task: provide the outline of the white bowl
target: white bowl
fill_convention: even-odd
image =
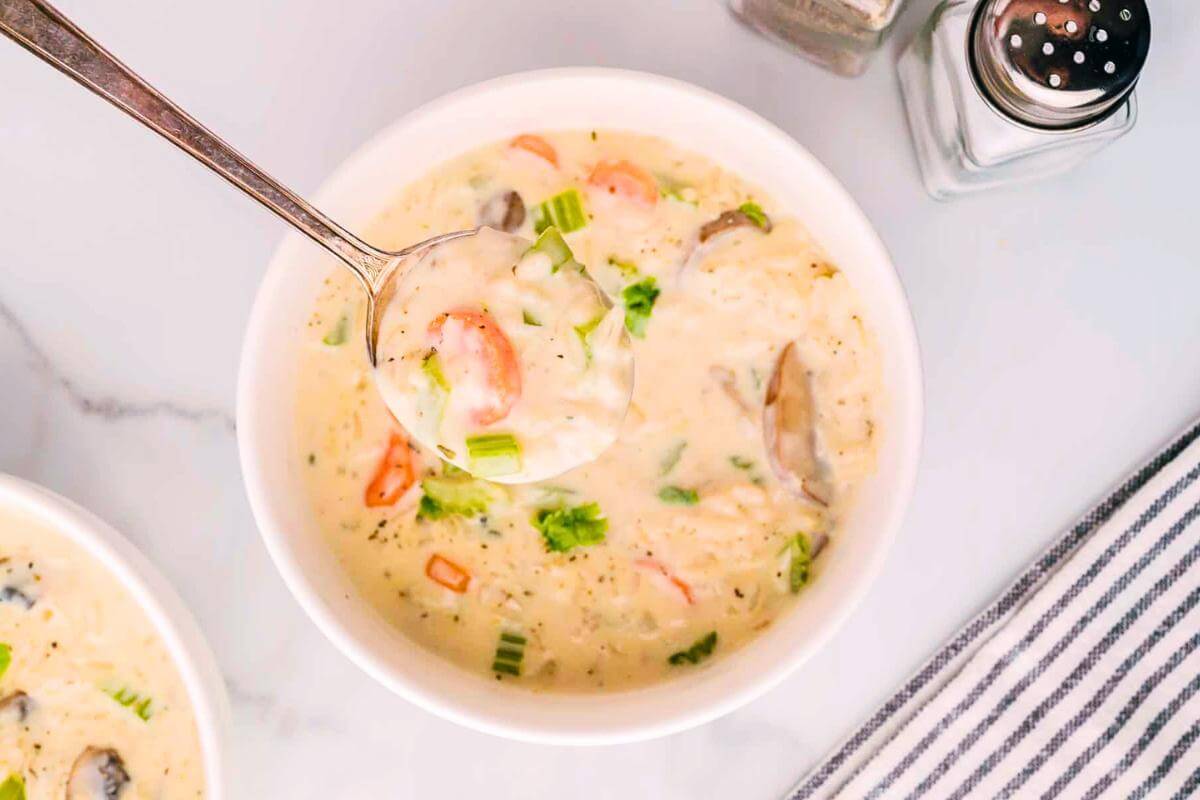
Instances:
[[[804,593],[796,607],[744,649],[690,675],[639,690],[593,695],[534,694],[470,674],[406,639],[362,599],[324,542],[305,493],[293,431],[299,344],[320,283],[336,263],[298,234],[290,234],[275,253],[256,299],[244,344],[238,390],[238,437],[245,485],[265,543],[296,598],[334,644],[377,680],[421,707],[475,729],[528,741],[587,744],[627,741],[669,734],[725,714],[775,686],[827,641],[875,579],[900,524],[915,478],[922,422],[921,376],[916,336],[902,288],[884,246],[857,205],[822,164],[779,129],[733,102],[684,83],[643,73],[591,68],[544,71],[509,76],[462,90],[420,108],[374,138],[343,164],[314,198],[319,207],[353,230],[365,227],[403,187],[439,163],[469,149],[525,131],[556,129],[623,129],[655,135],[702,154],[767,190],[784,212],[798,216],[857,289],[882,351],[887,405],[878,421],[882,437],[877,472],[863,487],[816,582]]]
[[[97,517],[71,501],[44,488],[9,475],[0,474],[0,508],[11,509],[37,520],[68,539],[104,566],[130,594],[149,619],[165,645],[181,677],[192,706],[202,752],[206,789],[205,800],[222,800],[226,795],[225,746],[230,715],[226,688],[213,655],[191,613],[169,583],[129,541]]]

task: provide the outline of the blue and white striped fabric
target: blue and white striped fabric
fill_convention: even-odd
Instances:
[[[862,726],[791,791],[789,800],[1016,798],[1187,798],[1200,784],[1200,610],[1200,434],[1199,423],[1159,453],[1055,543],[990,606],[950,641]]]

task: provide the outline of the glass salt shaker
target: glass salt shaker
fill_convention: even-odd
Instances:
[[[925,185],[930,194],[940,199],[1000,185],[1044,177],[1065,171],[1131,130],[1136,120],[1135,87],[1149,49],[1150,22],[1145,0],[943,0],[899,61],[898,69],[908,117]]]
[[[767,37],[790,47],[811,60],[838,74],[849,77],[860,75],[866,68],[872,56],[882,43],[904,0],[729,0],[730,10],[741,20]]]

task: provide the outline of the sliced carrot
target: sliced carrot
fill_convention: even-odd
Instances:
[[[659,195],[658,183],[652,175],[640,167],[626,160],[613,161],[606,160],[598,163],[589,177],[589,183],[616,195],[647,205],[652,206],[657,202]]]
[[[556,149],[542,137],[530,134],[523,134],[515,137],[509,144],[512,148],[524,150],[545,160],[557,168],[559,164]]]
[[[433,554],[426,564],[425,573],[432,580],[450,590],[460,594],[467,592],[471,578],[470,574],[463,568],[451,561],[438,554]]]
[[[396,502],[415,481],[415,472],[413,454],[406,439],[396,431],[391,431],[387,448],[365,492],[365,502],[368,507],[390,506]]]
[[[472,417],[477,424],[484,425],[494,423],[506,417],[521,395],[522,387],[520,366],[511,342],[491,315],[481,311],[458,309],[441,314],[430,323],[428,330],[433,346],[437,347],[442,341],[446,321],[451,318],[461,324],[468,351],[484,371],[484,378],[491,391],[491,396],[484,404],[473,410]]]
[[[695,597],[691,586],[686,582],[676,576],[662,564],[655,559],[643,558],[634,562],[637,566],[651,570],[665,578],[681,595],[690,606],[695,603]]]

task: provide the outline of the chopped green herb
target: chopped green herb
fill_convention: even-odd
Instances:
[[[550,226],[540,233],[539,237],[527,252],[543,254],[550,258],[552,274],[564,267],[582,272],[583,268],[574,258],[573,254],[558,228]]]
[[[5,643],[0,643],[0,678],[4,675],[11,663],[11,646]]]
[[[631,279],[635,277],[640,273],[635,262],[619,259],[613,256],[608,257],[608,264],[616,268],[624,278]]]
[[[149,721],[153,713],[152,706],[152,699],[148,696],[144,697],[126,687],[120,687],[115,689],[106,689],[105,693],[122,706],[128,708],[144,721]]]
[[[664,502],[669,504],[690,506],[698,503],[698,493],[693,489],[687,489],[676,486],[666,486],[661,489],[658,494],[659,499]]]
[[[752,460],[735,455],[729,457],[730,464],[735,468],[746,472],[751,483],[756,486],[764,486],[765,482],[764,478],[756,469],[756,463]]]
[[[608,525],[597,503],[593,502],[578,506],[541,509],[532,518],[532,525],[541,533],[547,550],[551,552],[565,552],[575,547],[597,544],[604,541]]]
[[[766,230],[770,229],[770,222],[768,217],[761,207],[757,203],[751,202],[745,202],[737,209],[747,216],[755,225],[761,229]]]
[[[694,642],[688,649],[676,652],[667,659],[671,665],[680,665],[685,663],[696,664],[711,655],[717,645],[718,637],[716,632],[712,631]]]
[[[527,310],[522,311],[523,320],[526,325],[541,327],[544,324],[538,320],[534,314]]]
[[[671,472],[679,462],[683,452],[687,445],[686,440],[680,440],[669,449],[660,462],[660,474],[665,476]]]
[[[789,578],[789,585],[792,593],[797,593],[810,581],[812,560],[810,543],[807,535],[803,533],[798,533],[788,541],[785,549],[790,553]]]
[[[656,280],[652,275],[639,282],[628,286],[622,291],[622,301],[626,311],[625,318],[625,326],[632,335],[642,339],[645,335],[645,329],[655,303],[661,292],[657,287]]]
[[[507,632],[501,632],[492,667],[493,671],[519,677],[526,641],[523,635]]]
[[[471,470],[474,474],[484,477],[504,476],[521,471],[521,446],[512,434],[484,434],[466,437],[466,444],[471,465]]]
[[[348,315],[342,315],[334,327],[326,333],[322,340],[323,344],[330,346],[339,346],[345,343],[348,335],[349,323],[349,319]]]
[[[457,470],[464,477],[433,477],[425,479],[421,483],[423,494],[419,503],[417,515],[418,519],[435,520],[454,515],[468,517],[478,516],[486,512],[490,504],[500,498],[501,489],[488,482],[471,478],[467,472]]]
[[[11,773],[0,785],[0,800],[26,800],[25,784],[22,776],[17,773]]]
[[[554,196],[533,207],[532,216],[535,233],[540,234],[552,226],[557,228],[565,234],[584,228],[588,222],[587,216],[583,209],[581,197],[578,191],[572,188]]]
[[[602,313],[593,319],[580,325],[574,326],[574,329],[581,343],[584,352],[586,365],[591,365],[593,358],[593,353],[590,341],[590,335],[596,328],[604,318],[605,314]]]

